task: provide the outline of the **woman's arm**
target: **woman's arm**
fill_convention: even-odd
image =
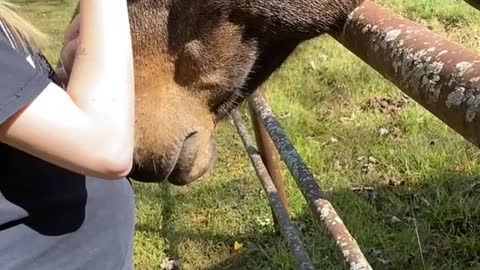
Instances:
[[[80,0],[80,31],[78,52],[70,77],[66,92],[52,82],[30,103],[17,112],[0,126],[0,140],[10,145],[47,161],[76,172],[108,179],[115,179],[125,176],[131,170],[133,151],[134,111],[134,93],[133,60],[126,0],[115,1],[105,0]]]

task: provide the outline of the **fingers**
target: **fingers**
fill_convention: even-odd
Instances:
[[[79,37],[77,36],[72,40],[65,44],[64,47],[61,52],[61,60],[66,73],[70,75],[75,59],[76,53],[79,43]]]
[[[80,14],[77,14],[71,22],[69,26],[67,28],[64,33],[64,44],[66,44],[70,42],[79,36],[80,30]]]
[[[65,29],[64,34],[63,46],[60,52],[60,58],[57,64],[57,68],[59,69],[61,68],[67,75],[70,74],[75,58],[75,56],[79,41],[78,39],[80,32],[80,14],[77,14],[71,21],[67,28]]]

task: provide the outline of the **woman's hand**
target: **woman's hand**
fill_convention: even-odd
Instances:
[[[73,65],[75,61],[76,54],[79,43],[80,25],[80,14],[77,14],[66,29],[64,33],[63,47],[60,53],[60,58],[59,63],[57,67],[57,74],[60,79],[65,86],[68,82]]]

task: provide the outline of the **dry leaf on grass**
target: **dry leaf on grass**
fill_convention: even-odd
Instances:
[[[236,251],[242,248],[243,246],[243,244],[242,244],[237,241],[235,241],[233,247],[234,250]]]
[[[160,270],[178,270],[182,269],[179,267],[181,267],[180,263],[176,260],[171,259],[167,257],[167,258],[164,259],[160,266]]]

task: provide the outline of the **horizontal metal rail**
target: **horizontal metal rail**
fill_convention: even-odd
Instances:
[[[480,147],[480,56],[444,38],[439,35],[368,0],[365,0],[356,10],[351,13],[341,33],[335,33],[331,35],[344,46],[360,58],[438,118],[475,145]],[[247,99],[253,114],[252,121],[256,130],[260,126],[264,127],[316,217],[320,219],[333,237],[347,264],[353,270],[372,269],[355,240],[319,187],[317,182],[282,129],[260,91],[256,91]],[[265,167],[259,154],[248,139],[247,132],[236,110],[232,115],[236,126],[252,161],[268,195],[274,214],[278,217],[279,213],[282,218],[279,223],[291,223]],[[291,245],[295,254],[295,246],[301,245],[301,241],[295,233]],[[476,8],[480,8],[480,0],[464,0]],[[265,138],[257,136],[260,149],[265,143]],[[279,225],[285,237],[290,237],[283,224]],[[307,256],[302,245],[301,256]]]
[[[278,151],[310,207],[315,217],[320,219],[334,239],[346,262],[352,270],[361,270],[372,269],[355,240],[351,235],[340,217],[339,217],[334,208],[321,191],[315,179],[307,167],[286,135],[278,121],[273,115],[270,108],[258,91],[255,91],[248,99],[257,115],[258,118],[266,129]]]
[[[370,1],[366,0],[350,15],[341,33],[333,35],[339,42],[403,91],[438,118],[476,146],[480,146],[480,56],[407,19],[400,16]]]
[[[284,207],[273,182],[266,168],[258,151],[253,144],[244,123],[236,109],[231,114],[234,124],[255,169],[257,175],[265,191],[273,212],[276,218],[278,227],[290,246],[290,251],[293,253],[298,269],[305,270],[311,270],[315,269],[300,237],[298,232],[290,219]]]

